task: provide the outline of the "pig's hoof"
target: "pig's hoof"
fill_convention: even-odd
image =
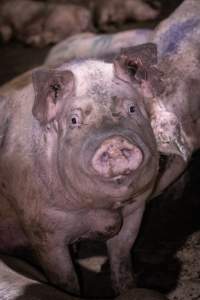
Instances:
[[[67,282],[64,284],[60,285],[61,288],[67,292],[71,294],[73,294],[79,296],[80,296],[80,288],[77,277],[76,278],[72,277],[70,279],[68,278]]]
[[[80,294],[80,289],[77,277],[75,276],[71,276],[64,279],[65,278],[57,278],[54,276],[47,276],[49,277],[49,281],[54,285],[59,288],[67,292],[68,293],[79,296]]]
[[[130,266],[128,266],[124,264],[125,265],[120,265],[120,268],[118,274],[111,273],[112,286],[114,290],[117,295],[122,293],[128,290],[136,287],[136,282],[135,278],[130,269]]]
[[[131,277],[127,276],[122,276],[124,277],[119,277],[121,278],[120,281],[118,279],[117,281],[112,279],[112,286],[116,295],[117,295],[121,294],[130,289],[132,289],[136,287],[136,283],[132,276]]]

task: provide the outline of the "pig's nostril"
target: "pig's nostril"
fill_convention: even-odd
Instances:
[[[140,165],[142,163],[143,157],[141,150],[137,146],[130,142],[126,139],[120,136],[118,137],[113,137],[105,140],[99,147],[96,151],[92,159],[92,166],[95,171],[101,175],[108,178],[115,178],[117,185],[122,185],[126,176],[132,174]],[[123,177],[116,177],[118,176],[125,176]]]
[[[121,151],[123,155],[126,159],[129,159],[131,157],[132,153],[129,149],[122,149]]]
[[[101,158],[102,162],[107,162],[109,158],[108,152],[103,152],[101,156]]]

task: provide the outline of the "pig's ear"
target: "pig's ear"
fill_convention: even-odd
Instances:
[[[159,94],[163,90],[161,78],[163,74],[156,68],[157,60],[157,48],[156,44],[150,43],[145,44],[133,47],[127,48],[122,49],[120,54],[114,61],[114,68],[116,76],[122,80],[136,84],[144,96],[145,97],[151,97],[156,95],[154,94]]]
[[[58,118],[62,110],[67,99],[73,94],[74,88],[74,77],[72,72],[68,70],[61,71],[57,70],[39,69],[33,71],[32,76],[33,84],[35,95],[34,103],[32,111],[35,118],[41,122],[39,123],[45,124],[52,121],[57,118]]]
[[[167,155],[171,154],[180,155],[184,161],[188,160],[191,154],[191,151],[183,130],[177,116],[173,113],[168,111],[160,100],[160,96],[164,90],[164,85],[162,79],[163,74],[156,68],[157,60],[157,48],[155,44],[150,43],[124,49],[114,62],[115,75],[122,80],[128,82],[140,90],[144,97],[150,98],[146,102],[149,113],[151,125],[156,139],[159,152]]]

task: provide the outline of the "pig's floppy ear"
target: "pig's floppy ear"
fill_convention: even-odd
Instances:
[[[57,118],[61,112],[68,97],[73,94],[74,88],[74,77],[72,72],[68,70],[60,71],[61,70],[41,69],[34,70],[32,74],[33,86],[35,94],[34,104],[32,111],[34,116],[40,123],[45,124],[52,121]]]
[[[151,125],[157,142],[158,151],[167,155],[172,154],[180,155],[186,162],[191,154],[186,138],[181,125],[176,115],[172,112],[167,111],[160,97],[164,90],[164,85],[162,79],[163,74],[156,68],[157,60],[157,48],[155,44],[151,43],[147,43],[139,46],[123,49],[121,53],[114,62],[115,75],[122,80],[131,83],[135,87],[140,89],[140,91],[147,100],[146,103],[150,118]]]
[[[117,77],[124,81],[132,82],[132,83],[137,85],[144,97],[151,97],[156,94],[160,93],[163,88],[161,79],[162,73],[156,68],[157,60],[157,48],[156,44],[150,43],[145,44],[133,47],[121,49],[121,53],[118,55],[114,61],[114,67],[115,73]]]

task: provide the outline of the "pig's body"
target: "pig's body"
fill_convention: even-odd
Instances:
[[[199,80],[200,74],[199,66],[200,64],[199,50],[200,42],[200,18],[199,14],[200,10],[200,5],[199,1],[189,0],[182,3],[182,9],[180,8],[170,17],[170,21],[163,21],[154,34],[152,41],[158,45],[158,67],[163,73],[163,83],[165,87],[164,93],[160,95],[162,102],[168,109],[176,114],[180,122],[185,133],[188,146],[194,151],[200,147],[199,135],[200,125],[200,100]]]
[[[23,0],[12,0],[11,4],[6,1],[1,1],[0,8],[0,36],[3,41],[8,42],[13,36],[23,42],[30,45],[38,47],[44,47],[45,45],[54,44],[72,34],[73,34],[89,30],[92,28],[91,19],[92,19],[90,11],[86,8],[76,5],[56,3],[45,3],[41,1]],[[27,12],[19,17],[22,11]]]
[[[131,86],[116,76],[113,64],[99,61],[85,61],[63,65],[55,71],[36,71],[33,79],[35,92],[31,83],[18,90],[11,90],[7,96],[5,88],[1,89],[1,131],[0,170],[1,202],[5,203],[5,210],[1,211],[1,224],[2,232],[12,222],[10,234],[1,235],[1,251],[7,251],[27,243],[33,248],[49,279],[55,284],[74,292],[78,290],[78,284],[69,253],[65,244],[69,244],[81,238],[101,236],[109,238],[121,230],[126,241],[130,238],[130,244],[136,237],[144,208],[145,199],[151,194],[158,170],[156,146],[151,128],[148,124],[145,111],[129,112],[129,106],[135,107],[136,103],[132,99],[136,95]],[[68,105],[63,103],[64,120],[52,119],[57,108],[52,111],[53,102],[44,113],[46,103],[50,96],[45,96],[46,77],[53,84],[46,88],[51,90],[55,80],[66,80],[66,86],[74,92]],[[119,266],[112,259],[120,255],[111,251],[121,250],[114,245],[122,242],[118,238],[110,239],[108,245],[113,268],[118,267],[113,272],[118,289],[119,284],[117,275]],[[69,124],[75,118],[81,118],[81,114],[85,115],[84,124]],[[146,126],[145,141],[139,137],[140,127]],[[136,132],[131,132],[128,119],[136,125]],[[24,229],[18,232],[13,232],[13,228],[20,228]],[[68,83],[68,76],[74,76],[73,81]],[[71,110],[72,115],[67,124],[68,114]],[[126,227],[134,227],[129,238],[130,232]],[[132,173],[141,165],[139,173]],[[132,280],[129,273],[128,281],[130,285]],[[121,99],[126,99],[122,106]],[[131,115],[137,116],[135,121]],[[135,217],[129,218],[133,212]],[[58,140],[65,137],[66,141]],[[6,210],[10,213],[5,217]],[[142,175],[142,181],[138,180]]]
[[[169,18],[161,23],[155,31],[152,40],[157,45],[158,53],[158,69],[163,72],[162,83],[164,88],[162,93],[158,95],[157,100],[160,104],[157,109],[164,112],[161,114],[172,113],[176,119],[175,126],[172,127],[171,136],[163,136],[168,141],[161,143],[162,138],[157,135],[158,144],[160,144],[161,152],[166,153],[170,147],[169,155],[172,153],[170,144],[175,142],[177,150],[174,149],[174,153],[179,154],[169,161],[164,176],[161,178],[158,190],[162,190],[181,174],[186,167],[192,153],[200,147],[199,134],[200,136],[200,91],[199,87],[200,81],[200,58],[199,54],[200,40],[200,5],[199,1],[191,0],[186,0]],[[157,127],[159,122],[157,118],[156,124]],[[183,160],[179,160],[182,155]]]
[[[137,29],[133,30],[130,30],[113,34],[103,34],[83,33],[72,36],[66,39],[59,43],[51,49],[45,61],[45,65],[54,65],[59,64],[72,59],[89,58],[100,58],[106,56],[113,57],[119,53],[121,48],[133,47],[134,46],[148,42],[151,38],[153,30],[149,29]]]
[[[11,83],[9,93],[7,86],[1,89],[1,103],[0,118],[1,122],[0,165],[0,185],[2,201],[1,216],[1,232],[9,228],[10,235],[1,234],[1,250],[6,251],[27,243],[32,247],[40,263],[51,282],[72,292],[78,292],[78,283],[67,245],[83,237],[92,238],[102,236],[106,237],[113,284],[116,289],[122,291],[133,284],[129,252],[138,234],[146,200],[160,192],[180,175],[186,167],[193,151],[199,148],[199,90],[189,89],[190,85],[199,86],[199,49],[198,45],[199,23],[196,22],[186,30],[185,39],[176,39],[179,44],[171,46],[170,35],[168,45],[162,38],[159,32],[165,33],[162,27],[158,28],[153,41],[158,42],[159,60],[156,68],[156,55],[155,46],[151,44],[126,50],[112,62],[106,62],[95,60],[86,60],[67,63],[55,69],[45,70],[39,69],[33,73],[33,81]],[[189,4],[193,9],[188,19],[200,9],[200,2],[187,0],[167,22],[171,24],[176,16],[182,15]],[[167,167],[159,173],[159,153],[168,156]],[[23,230],[13,231],[21,226]],[[16,236],[12,240],[6,237]]]

